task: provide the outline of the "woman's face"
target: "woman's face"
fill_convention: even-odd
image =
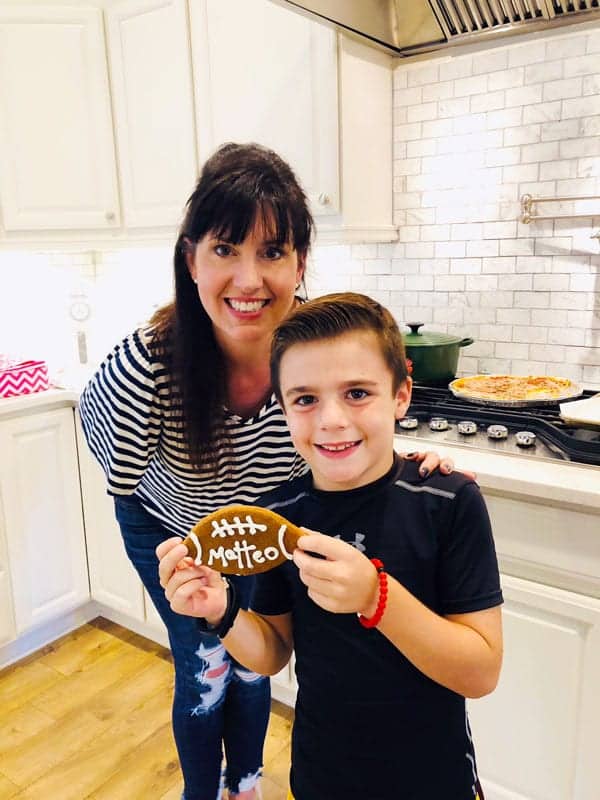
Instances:
[[[212,322],[217,340],[225,350],[247,343],[254,348],[261,342],[269,346],[274,329],[292,308],[296,288],[303,276],[305,263],[290,243],[282,246],[270,240],[264,225],[257,223],[241,244],[235,244],[216,237],[210,232],[201,239],[187,257],[189,271],[197,286],[199,297]]]

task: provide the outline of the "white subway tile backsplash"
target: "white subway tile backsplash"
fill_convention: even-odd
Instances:
[[[435,83],[439,80],[440,71],[437,63],[433,63],[420,66],[409,65],[408,70],[408,80],[407,84],[409,87],[418,86]]]
[[[426,259],[433,258],[435,253],[435,244],[432,242],[412,242],[406,244],[406,258],[417,259]]]
[[[581,55],[565,59],[563,73],[565,78],[581,75],[595,74],[598,69],[598,57],[593,53],[585,55]]]
[[[523,110],[517,107],[500,110],[486,112],[486,126],[488,130],[497,129],[504,129],[518,126],[528,121],[524,119]]]
[[[514,304],[516,307],[535,308],[547,308],[550,304],[551,292],[514,291]]]
[[[600,95],[590,95],[585,97],[570,99],[562,101],[562,119],[576,118],[600,114]],[[594,57],[597,62],[597,57]]]
[[[525,326],[529,325],[531,317],[531,311],[527,309],[499,308],[497,312],[497,321],[500,323]],[[513,329],[513,339],[514,337],[514,327]]]
[[[435,258],[460,258],[466,256],[466,245],[464,241],[453,242],[447,241],[445,242],[440,242],[435,244]]]
[[[438,116],[438,106],[437,102],[432,102],[428,103],[422,103],[418,105],[409,106],[407,110],[407,123],[419,122],[436,119]]]
[[[513,328],[513,342],[526,342],[529,344],[543,344],[547,342],[548,338],[548,330],[544,327],[539,327],[531,325],[515,325]]]
[[[525,81],[525,70],[522,66],[517,68],[507,69],[496,72],[491,72],[488,76],[488,91],[494,91],[504,89],[516,88],[523,85]]]
[[[579,77],[561,80],[557,80],[552,82],[546,82],[543,87],[543,100],[546,101],[579,97],[583,94],[583,79]]]
[[[533,288],[533,276],[529,275],[503,275],[499,276],[499,281],[498,285],[500,289],[508,291],[531,291]]]
[[[473,275],[481,273],[481,258],[451,258],[450,263],[450,274],[468,274]]]
[[[466,246],[466,257],[493,257],[498,255],[499,251],[499,242],[496,240],[483,240],[479,241],[475,240],[476,241],[467,241]]]
[[[594,94],[598,94],[600,91],[600,77],[597,75],[591,75],[583,77],[583,95],[585,96]]]
[[[547,327],[555,327],[564,328],[569,324],[568,319],[568,312],[554,309],[550,310],[542,309],[533,309],[531,312],[531,321],[533,325]]]
[[[486,111],[492,111],[506,108],[507,103],[504,90],[498,90],[500,91],[491,92],[487,91],[483,94],[475,95],[471,96],[470,105],[470,110],[475,113]]]
[[[542,63],[529,65],[525,67],[525,77],[524,82],[527,84],[544,83],[548,81],[559,80],[563,74],[563,61],[554,61],[546,60]]]
[[[577,293],[570,291],[568,292],[552,292],[551,297],[550,306],[555,309],[580,310],[587,310],[590,302],[589,294],[583,293]]]
[[[548,84],[535,84],[506,90],[506,107],[520,106],[520,107],[539,103],[543,100],[553,99],[543,97],[544,88]]]
[[[523,110],[523,124],[542,123],[561,120],[561,101],[555,101],[553,102],[547,102],[526,106]]]
[[[440,292],[463,292],[465,289],[465,277],[461,275],[436,275],[434,283],[434,290]]]
[[[546,142],[528,145],[523,145],[521,149],[521,159],[523,163],[534,162],[550,161],[559,157],[559,142]]]
[[[520,222],[520,197],[528,191],[535,197],[597,195],[600,190],[600,62],[600,27],[549,34],[539,41],[496,43],[486,51],[399,64],[394,71],[394,206],[400,226],[400,244],[364,250],[355,246],[337,255],[359,266],[362,274],[350,271],[352,285],[387,298],[399,320],[418,319],[434,329],[474,336],[477,342],[461,354],[460,370],[475,371],[561,374],[600,387],[600,258],[598,242],[589,235],[600,227],[600,215],[576,220],[541,220],[528,225]],[[317,267],[329,268],[318,247],[314,259]]]
[[[532,344],[530,347],[530,356],[534,359],[543,362],[548,362],[553,363],[564,362],[565,358],[565,348],[559,345],[552,345]]]
[[[500,256],[510,256],[529,255],[533,254],[535,245],[535,239],[508,239],[499,241],[500,249]],[[513,261],[513,272],[514,270],[514,259]]]
[[[406,88],[395,90],[393,96],[394,104],[395,108],[412,105],[422,101],[422,87],[414,87],[412,88]]]
[[[585,331],[581,329],[571,328],[564,329],[554,328],[548,329],[548,345],[560,345],[562,344],[576,346],[583,346],[585,343]]]
[[[497,342],[495,346],[495,356],[499,358],[528,360],[529,356],[529,345],[525,343],[507,342]]]
[[[508,48],[508,68],[545,61],[545,42],[530,42],[520,44],[516,46]]]
[[[439,75],[440,81],[453,81],[470,76],[473,72],[473,60],[471,56],[459,56],[440,62]]]
[[[569,289],[569,276],[560,274],[538,274],[533,276],[533,289],[536,291],[565,291]]]
[[[516,257],[502,256],[495,258],[482,258],[482,272],[489,274],[508,274],[516,272]],[[502,247],[502,240],[500,244]]]

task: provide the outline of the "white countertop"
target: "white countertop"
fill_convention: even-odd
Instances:
[[[457,469],[465,469],[476,473],[478,483],[484,493],[510,495],[550,505],[592,509],[600,513],[600,467],[553,460],[536,459],[525,456],[509,456],[457,445],[439,444],[430,440],[411,437],[395,436],[395,449],[406,452],[407,444],[410,450],[435,450],[441,455],[451,455]]]
[[[451,455],[457,469],[465,469],[476,473],[478,482],[484,493],[510,495],[550,505],[592,509],[600,513],[600,467],[569,463],[558,460],[548,460],[499,454],[456,445],[449,445],[412,437],[394,436],[395,448],[400,451],[413,450],[435,450],[442,456]],[[50,389],[45,391],[13,398],[0,398],[0,420],[19,415],[46,411],[62,407],[77,407],[79,392],[69,389]]]
[[[8,398],[0,398],[0,419],[27,413],[46,411],[55,408],[70,406],[74,407],[78,405],[79,393],[73,390],[52,388],[48,390],[20,396]]]

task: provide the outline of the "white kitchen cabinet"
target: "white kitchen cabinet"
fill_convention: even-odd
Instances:
[[[124,223],[129,228],[148,226],[178,226],[182,218],[185,202],[193,189],[197,174],[193,95],[186,0],[123,0],[106,8],[107,42],[115,117],[115,128]]]
[[[16,635],[20,635],[89,601],[89,589],[73,415],[71,407],[4,419],[0,423],[0,492],[2,500],[4,530],[11,580]]]
[[[273,149],[294,168],[308,196],[315,214],[322,215],[335,214],[339,209],[336,37],[332,30],[267,0],[195,0],[190,7],[199,154],[202,162],[219,145],[225,142],[256,142]]]
[[[16,630],[12,599],[12,590],[9,571],[4,518],[1,487],[0,488],[0,646],[8,642],[13,641],[16,637]]]
[[[136,621],[145,622],[144,596],[141,582],[126,554],[118,524],[115,517],[113,498],[106,493],[106,479],[103,471],[88,449],[78,419],[77,430],[79,457],[79,473],[84,516],[92,598],[107,608],[114,610]]]
[[[498,687],[493,694],[468,704],[478,760],[479,771],[487,800],[597,800],[600,783],[600,761],[598,757],[598,720],[600,716],[600,693],[597,688],[600,671],[600,600],[503,575],[504,609],[505,660]]]
[[[113,229],[119,225],[119,209],[108,80],[104,43],[102,10],[86,5],[48,5],[3,3],[0,7],[0,196],[3,226],[8,232],[41,229]]]
[[[228,141],[255,141],[275,150],[292,165],[308,196],[317,222],[318,242],[380,242],[397,240],[397,228],[393,225],[392,154],[392,57],[337,33],[332,28],[269,0],[195,0],[190,7],[199,157],[202,162],[219,144]]]

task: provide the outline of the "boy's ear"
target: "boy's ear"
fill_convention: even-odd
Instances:
[[[397,420],[402,419],[405,415],[410,403],[412,391],[412,379],[408,376],[398,388],[395,395],[395,417]]]

